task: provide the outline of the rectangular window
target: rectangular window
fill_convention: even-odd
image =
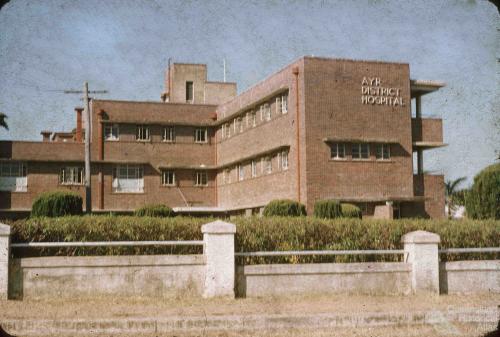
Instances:
[[[257,125],[257,121],[256,112],[254,111],[252,111],[250,115],[251,121],[251,126],[254,127]]]
[[[286,94],[284,94],[277,97],[276,98],[276,114],[286,114],[287,112],[287,108],[288,104],[287,99],[288,101],[288,95]]]
[[[0,191],[27,192],[27,171],[25,163],[15,162],[0,162]]]
[[[365,143],[354,143],[356,144],[352,144],[352,158],[355,159],[368,159],[369,157],[369,144]]]
[[[115,141],[119,139],[119,129],[117,124],[107,124],[104,128],[104,137],[106,141]]]
[[[65,185],[83,185],[84,183],[84,171],[83,167],[65,167],[61,169],[60,174],[60,184]]]
[[[288,151],[285,151],[281,152],[281,167],[283,170],[287,170],[289,166],[288,161]]]
[[[149,141],[150,139],[150,132],[149,127],[142,125],[138,125],[136,131],[136,140],[139,141]]]
[[[115,166],[113,173],[113,182],[112,184],[113,192],[118,193],[144,193],[144,186],[143,169],[142,165],[131,165],[125,164]]]
[[[231,134],[230,130],[231,132],[230,124],[228,123],[224,124],[227,126],[225,126],[226,136],[228,138],[230,138]]]
[[[243,117],[242,119],[242,117],[238,117],[237,121],[238,119],[239,131],[240,133],[244,131]]]
[[[207,172],[203,171],[197,171],[196,174],[196,178],[195,185],[198,186],[206,186],[208,185],[208,181]]]
[[[267,103],[265,103],[260,106],[261,121],[269,121],[271,118],[271,112],[270,105]]]
[[[231,169],[227,168],[226,168],[223,173],[223,181],[226,185],[227,184],[231,183]]]
[[[207,143],[207,129],[205,128],[201,129],[196,129],[195,132],[195,142],[198,143]]]
[[[268,174],[272,173],[272,158],[269,156],[262,158],[262,173],[264,174]]]
[[[390,144],[377,144],[376,149],[376,159],[381,160],[389,160],[390,158]]]
[[[240,164],[239,166],[238,164],[238,177],[239,181],[245,180],[244,179],[244,166]]]
[[[164,127],[163,132],[163,141],[166,142],[175,142],[175,130],[173,126],[169,126],[171,127]]]
[[[257,162],[254,160],[252,160],[251,165],[251,171],[252,177],[256,177],[257,175]]]
[[[331,145],[331,159],[344,159],[345,157],[345,144],[341,143],[334,143],[332,144]]]
[[[164,186],[175,186],[175,172],[171,171],[162,170],[161,180],[161,184]]]
[[[194,86],[192,81],[187,81],[186,84],[186,102],[191,103],[193,102],[194,98]]]

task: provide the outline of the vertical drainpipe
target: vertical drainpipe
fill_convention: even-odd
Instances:
[[[297,159],[297,196],[298,202],[301,202],[301,174],[300,151],[300,126],[299,103],[299,69],[297,66],[293,68],[293,73],[295,76],[295,86],[296,108],[296,137]]]
[[[104,152],[103,133],[103,117],[104,111],[100,110],[98,114],[98,157],[101,162],[104,158]],[[103,166],[102,161],[99,165],[98,181],[99,183],[99,209],[104,209],[104,191],[103,170]]]

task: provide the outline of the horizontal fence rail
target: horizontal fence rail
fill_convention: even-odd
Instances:
[[[485,247],[483,248],[455,248],[439,249],[439,253],[491,253],[500,252],[500,247]]]
[[[41,242],[19,243],[14,243],[10,245],[13,248],[21,248],[36,247],[40,248],[59,247],[101,247],[124,246],[170,246],[181,245],[183,246],[190,245],[194,246],[199,245],[201,246],[204,245],[204,241],[108,241],[102,241],[98,242]]]
[[[322,255],[376,255],[399,254],[403,254],[406,252],[403,250],[312,250],[310,251],[274,251],[268,252],[264,251],[256,252],[236,252],[234,256],[241,257],[253,257],[276,256],[289,256],[294,255],[299,256]]]

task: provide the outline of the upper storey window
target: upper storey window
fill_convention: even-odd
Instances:
[[[104,136],[105,140],[110,141],[115,141],[119,139],[119,128],[117,124],[108,124],[110,125],[106,125],[104,129]]]
[[[289,111],[287,110],[288,106],[288,94],[284,94],[277,97],[276,98],[276,113],[279,114],[285,114]]]
[[[186,102],[189,103],[193,103],[194,99],[194,85],[192,81],[187,81],[186,84]]]
[[[270,105],[267,103],[265,103],[260,106],[261,121],[269,121],[271,118],[271,112]]]
[[[150,139],[150,132],[149,127],[142,125],[138,125],[136,131],[136,140],[139,141],[149,141]]]
[[[205,128],[195,129],[195,142],[198,143],[207,143],[207,138],[208,140],[207,133],[207,129]]]
[[[256,112],[254,111],[249,111],[246,116],[247,122],[247,127],[255,127],[257,124]]]
[[[171,127],[165,127],[163,130],[163,141],[166,142],[175,142],[175,130],[173,126],[169,126]]]
[[[332,144],[331,145],[331,158],[334,159],[345,159],[345,144],[341,143],[334,143]]]
[[[27,192],[27,175],[26,164],[18,162],[0,162],[0,191],[4,191]]]
[[[379,160],[389,160],[390,158],[390,145],[388,144],[377,144],[376,149],[376,159]]]
[[[369,144],[365,143],[355,143],[353,144],[352,145],[351,152],[353,160],[354,159],[368,159],[369,157]]]

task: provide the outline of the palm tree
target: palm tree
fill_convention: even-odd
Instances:
[[[448,218],[451,218],[451,210],[455,208],[454,194],[457,192],[457,188],[462,182],[466,180],[466,177],[460,177],[452,181],[448,180],[445,183],[445,200],[446,204],[448,207]]]
[[[0,126],[8,130],[8,126],[6,121],[7,117],[5,114],[0,112]]]

